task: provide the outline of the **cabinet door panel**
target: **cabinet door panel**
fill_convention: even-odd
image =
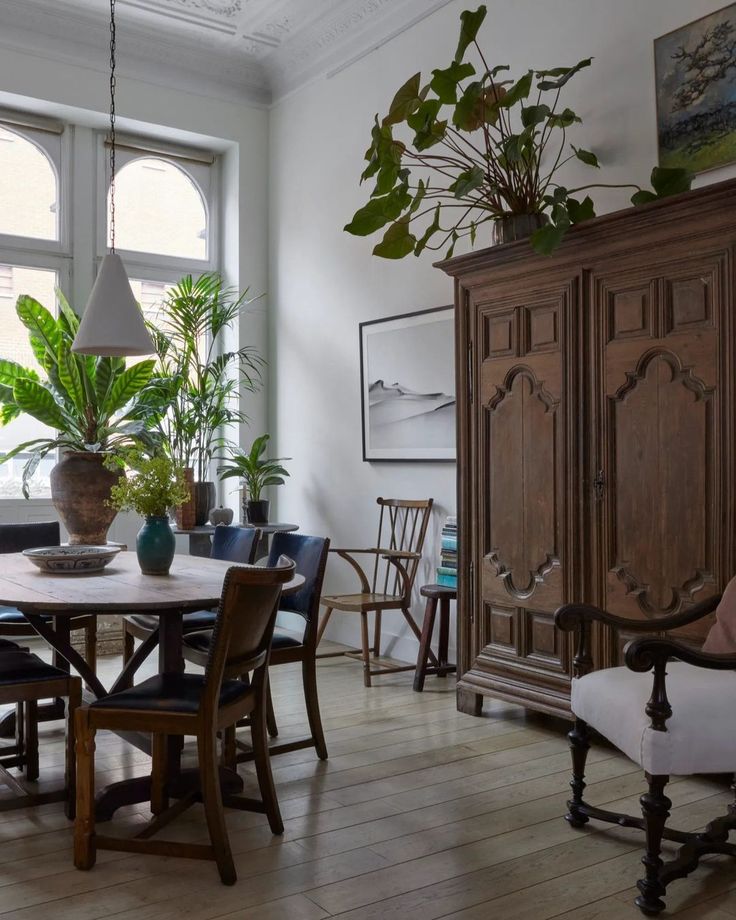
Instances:
[[[728,538],[723,528],[723,442],[719,432],[724,401],[722,317],[727,258],[722,252],[646,268],[646,278],[633,271],[594,276],[594,297],[597,301],[602,358],[601,439],[598,464],[606,479],[600,505],[605,605],[610,611],[626,617],[651,619],[654,632],[657,617],[678,611],[712,594],[721,580]],[[686,629],[684,637],[698,642],[710,624],[704,623]],[[616,305],[632,304],[638,291],[642,309],[616,310]],[[618,659],[618,641],[611,643],[611,658]]]
[[[545,681],[565,692],[570,659],[568,642],[556,634],[551,615],[565,599],[569,582],[564,571],[569,539],[565,513],[571,462],[567,431],[571,367],[568,356],[577,310],[577,283],[565,279],[552,288],[515,297],[500,297],[478,307],[478,340],[483,343],[479,373],[479,400],[476,408],[479,437],[476,475],[479,516],[477,563],[478,658],[474,667],[529,685]]]

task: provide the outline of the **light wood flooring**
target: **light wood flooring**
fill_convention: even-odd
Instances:
[[[428,678],[424,694],[411,691],[412,673],[377,678],[373,688],[364,690],[358,663],[335,657],[319,662],[319,682],[330,760],[321,764],[310,750],[274,757],[274,771],[286,829],[282,838],[271,836],[264,816],[229,812],[228,823],[239,880],[232,889],[220,885],[213,863],[101,852],[94,870],[84,873],[71,866],[71,828],[58,805],[0,814],[0,917],[22,920],[206,920],[322,920],[333,916],[345,920],[511,920],[614,920],[641,916],[632,903],[642,844],[640,832],[608,827],[575,832],[562,820],[570,767],[563,724],[526,716],[521,708],[489,701],[480,720],[455,712],[453,681]],[[671,884],[667,913],[683,920],[732,920],[736,915],[736,864],[722,857],[709,859],[692,877]],[[636,813],[644,781],[639,769],[610,749],[597,745],[589,756],[589,801]],[[725,786],[700,778],[672,782],[673,818],[682,828],[698,828],[725,808],[731,797]],[[282,739],[301,735],[304,718],[298,669],[288,666],[274,669],[275,706]],[[111,734],[98,735],[97,785],[147,771],[148,759]],[[63,752],[60,724],[42,726],[42,775],[48,783],[59,781]],[[162,833],[175,839],[207,840],[202,809],[198,805]],[[128,832],[149,817],[145,806],[121,810],[104,832]],[[99,669],[105,681],[119,669],[119,659],[106,658]],[[242,766],[247,789],[254,785],[251,770]]]

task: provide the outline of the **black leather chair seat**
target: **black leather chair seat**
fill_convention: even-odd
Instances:
[[[201,610],[183,615],[183,627],[184,631],[204,629],[213,629],[216,618],[216,611]],[[160,622],[159,617],[141,613],[137,613],[130,616],[130,620],[147,630],[151,631],[159,628]]]
[[[31,628],[24,614],[21,613],[17,608],[5,606],[0,606],[0,624],[27,625]],[[44,616],[45,621],[51,618],[47,616]]]
[[[20,650],[16,649],[0,649],[0,686],[36,681],[65,679],[69,677],[67,673],[45,662],[35,654]]]
[[[208,652],[212,635],[211,630],[204,629],[204,630],[186,635],[184,639],[184,644],[190,648],[202,652]],[[296,648],[301,647],[303,643],[298,639],[286,633],[279,631],[274,632],[271,648],[275,649]]]
[[[205,675],[184,673],[156,675],[129,689],[98,699],[90,704],[91,709],[126,709],[144,711],[176,712],[195,715],[199,710],[205,683]],[[229,704],[245,696],[253,690],[239,680],[223,680],[219,703],[221,707]]]

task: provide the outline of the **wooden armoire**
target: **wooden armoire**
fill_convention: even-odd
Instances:
[[[527,240],[471,253],[438,264],[455,279],[459,488],[458,709],[479,714],[484,694],[569,718],[572,640],[555,629],[552,613],[563,603],[583,600],[622,616],[656,621],[721,590],[736,571],[735,544],[736,330],[734,320],[734,259],[736,243],[736,181],[725,182],[646,206],[613,213],[574,228],[553,256],[536,255]],[[605,630],[596,633],[594,654],[597,668],[618,663],[628,636]],[[680,633],[679,638],[700,644],[711,620]]]

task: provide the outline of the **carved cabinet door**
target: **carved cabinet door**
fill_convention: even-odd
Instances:
[[[475,649],[480,650],[472,668],[485,674],[496,695],[533,700],[537,707],[554,713],[567,710],[570,656],[566,638],[554,628],[553,613],[570,596],[571,584],[567,567],[571,552],[569,493],[577,476],[575,450],[569,433],[576,414],[572,410],[577,387],[578,279],[562,279],[522,294],[495,289],[487,302],[478,302],[474,332],[478,391],[474,404],[476,438],[474,482],[477,493],[473,559]]]
[[[656,618],[699,602],[721,588],[732,545],[732,513],[724,489],[725,465],[733,452],[727,437],[733,422],[724,416],[726,372],[730,364],[726,351],[733,335],[725,309],[728,259],[727,252],[707,252],[700,255],[683,254],[683,259],[632,270],[609,270],[591,275],[592,297],[597,324],[595,350],[602,355],[597,386],[600,439],[596,456],[591,457],[599,549],[602,604],[611,612],[628,617],[650,619],[656,631]],[[604,655],[609,662],[619,660],[621,647],[631,636],[614,637]],[[700,643],[710,623],[697,623],[680,637]]]

